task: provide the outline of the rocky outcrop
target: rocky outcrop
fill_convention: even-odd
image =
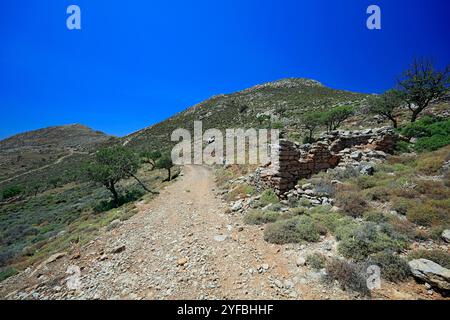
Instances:
[[[392,128],[380,128],[378,129],[368,129],[360,131],[336,131],[320,136],[317,142],[311,144],[299,145],[293,142],[285,140],[280,140],[278,147],[278,159],[277,159],[265,167],[257,169],[253,179],[261,186],[274,188],[277,193],[283,197],[284,194],[295,187],[298,180],[304,178],[308,178],[321,171],[325,171],[336,167],[353,163],[362,164],[360,169],[362,174],[373,174],[373,167],[368,160],[385,158],[387,153],[391,153],[394,149],[395,142],[398,137]]]
[[[447,229],[442,232],[442,236],[443,240],[447,242],[448,243],[450,243],[450,229]]]
[[[409,262],[410,269],[414,277],[418,278],[420,280],[430,284],[438,288],[438,289],[447,291],[450,290],[450,270],[445,268],[434,262],[426,259],[417,259]]]

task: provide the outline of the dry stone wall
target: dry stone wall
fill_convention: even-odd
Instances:
[[[299,145],[293,142],[285,140],[280,140],[278,147],[278,158],[266,166],[257,170],[254,176],[254,182],[261,187],[271,187],[281,196],[288,191],[294,188],[300,178],[307,178],[316,173],[337,167],[343,156],[342,150],[375,150],[391,154],[398,136],[391,128],[380,128],[360,131],[336,131],[329,134],[322,135],[315,144]]]

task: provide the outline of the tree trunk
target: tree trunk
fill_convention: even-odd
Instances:
[[[415,109],[412,113],[411,119],[411,123],[414,123],[417,119],[418,116],[420,112],[419,109]]]
[[[387,117],[390,119],[393,124],[394,129],[395,128],[398,128],[398,123],[396,118],[392,116]]]
[[[111,192],[113,196],[113,201],[117,207],[118,205],[119,207],[119,197],[117,192],[115,188],[115,186],[113,182],[109,182],[109,186],[108,188]]]
[[[147,188],[134,174],[130,173],[131,176],[142,186],[144,190],[148,192],[153,192]]]
[[[171,181],[171,169],[170,168],[166,169],[168,170],[168,181]]]

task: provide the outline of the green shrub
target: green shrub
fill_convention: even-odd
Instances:
[[[7,267],[5,268],[0,270],[0,282],[12,276],[13,276],[18,273],[17,270],[11,267]]]
[[[338,245],[338,249],[341,254],[348,258],[352,258],[359,261],[362,261],[372,254],[386,250],[390,250],[396,252],[400,251],[401,249],[405,247],[405,241],[402,239],[396,239],[387,234],[385,230],[380,230],[376,224],[368,222],[354,229],[348,229],[344,232],[340,234],[341,240]]]
[[[366,198],[371,201],[388,202],[391,196],[391,191],[389,188],[381,186],[376,187],[365,190],[365,192]]]
[[[431,132],[430,125],[434,123],[434,119],[430,117],[423,117],[423,118],[415,122],[409,124],[400,129],[401,134],[405,136],[410,138],[414,137],[417,138],[431,136]]]
[[[388,221],[388,217],[383,213],[378,211],[369,211],[364,214],[364,218],[365,220],[370,222],[381,223],[386,222]]]
[[[365,270],[361,265],[349,262],[339,259],[333,259],[327,263],[325,269],[326,267],[327,274],[325,279],[329,281],[329,282],[338,281],[342,289],[347,290],[353,291],[357,292],[366,296],[370,296],[370,291],[367,286],[367,283],[365,275]]]
[[[293,215],[299,215],[306,214],[307,210],[305,207],[294,207],[296,208],[291,208],[290,211]]]
[[[268,205],[269,204],[274,204],[279,202],[278,196],[276,194],[272,189],[267,189],[261,194],[260,203],[264,206]]]
[[[392,200],[392,202],[391,209],[402,215],[406,215],[408,211],[408,209],[410,205],[410,201],[409,201],[406,199],[397,197]]]
[[[307,256],[306,261],[307,265],[316,270],[320,270],[320,269],[324,268],[327,261],[327,259],[323,254],[315,252]]]
[[[356,183],[360,189],[367,189],[372,188],[376,186],[376,180],[373,176],[361,175],[363,176],[359,176],[356,180]]]
[[[385,279],[389,281],[396,282],[407,280],[410,275],[410,269],[408,263],[397,255],[387,251],[385,252],[381,252],[371,256],[370,261],[371,264],[375,264],[379,266],[381,270],[381,276]]]
[[[367,209],[367,203],[360,192],[342,191],[337,194],[336,198],[336,205],[346,214],[353,217],[357,217],[362,216]]]
[[[420,249],[422,250],[417,250],[412,252],[408,255],[408,259],[410,260],[419,259],[425,259],[430,260],[440,265],[445,268],[450,269],[450,253],[442,250],[426,250]]]
[[[416,144],[414,145],[414,149],[419,152],[430,151],[434,151],[439,149],[449,144],[450,144],[450,134],[445,136],[441,135],[436,135],[429,137],[422,138],[417,140]]]
[[[408,137],[414,137],[418,139],[414,147],[415,150],[420,152],[425,151],[433,151],[438,149],[446,145],[450,144],[450,120],[439,121],[438,119],[434,119],[429,117],[425,117],[420,120],[410,124],[401,129],[402,134]]]
[[[450,225],[450,216],[448,213],[448,209],[450,206],[450,199],[440,200],[432,200],[428,199],[417,203],[409,209],[407,215],[407,219],[412,222],[422,226],[431,226]]]
[[[16,196],[21,194],[24,191],[22,187],[20,186],[12,186],[3,190],[1,194],[3,199],[8,199]]]
[[[296,243],[303,241],[315,242],[320,240],[320,235],[323,230],[311,217],[305,216],[300,216],[292,218],[278,221],[267,226],[264,232],[264,239],[268,242],[277,244]]]
[[[271,211],[252,210],[246,214],[244,218],[244,222],[247,224],[258,225],[274,222],[278,219],[279,215],[277,212]]]
[[[337,212],[331,212],[329,206],[320,206],[313,208],[309,211],[309,215],[321,226],[327,230],[331,233],[334,234],[337,229],[342,226],[346,225],[350,225],[353,223],[353,219],[351,217],[345,216]]]
[[[394,150],[398,153],[407,153],[411,151],[411,144],[408,142],[400,140],[399,140],[395,143]]]

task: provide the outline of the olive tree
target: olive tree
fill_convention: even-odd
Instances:
[[[173,167],[173,163],[171,157],[168,155],[164,155],[156,162],[155,167],[161,169],[166,169],[168,172],[168,176],[167,181],[170,181],[171,179],[171,168]]]
[[[113,146],[115,147],[104,148],[97,151],[93,161],[86,165],[85,170],[87,175],[91,180],[102,184],[111,192],[114,204],[118,207],[120,205],[119,196],[116,186],[119,181],[132,177],[147,191],[150,191],[145,186],[135,175],[139,167],[139,160],[135,154],[131,151],[122,146]]]
[[[368,99],[368,104],[369,106],[368,110],[370,113],[379,115],[386,119],[389,119],[392,123],[394,128],[397,128],[398,124],[397,117],[396,113],[403,102],[401,95],[398,91],[394,90],[389,90],[382,94],[383,95],[373,96]]]
[[[398,88],[405,102],[412,113],[411,118],[411,122],[415,122],[419,114],[429,106],[431,102],[439,99],[446,95],[449,90],[450,80],[450,66],[447,66],[443,71],[436,71],[433,65],[429,60],[420,59],[422,60],[415,60],[411,66],[398,81]]]
[[[304,140],[305,143],[310,143],[314,141],[314,134],[319,127],[323,124],[324,118],[324,113],[320,112],[308,112],[303,115],[300,119],[301,124],[302,128],[308,132],[308,135]]]
[[[144,161],[152,165],[152,170],[154,169],[156,161],[160,158],[161,158],[162,155],[160,151],[150,151],[148,150],[141,153],[141,157],[142,157],[146,160]]]
[[[354,114],[354,110],[353,107],[349,106],[338,106],[329,110],[323,114],[323,122],[327,129],[327,133],[338,129],[343,122],[349,118]]]

